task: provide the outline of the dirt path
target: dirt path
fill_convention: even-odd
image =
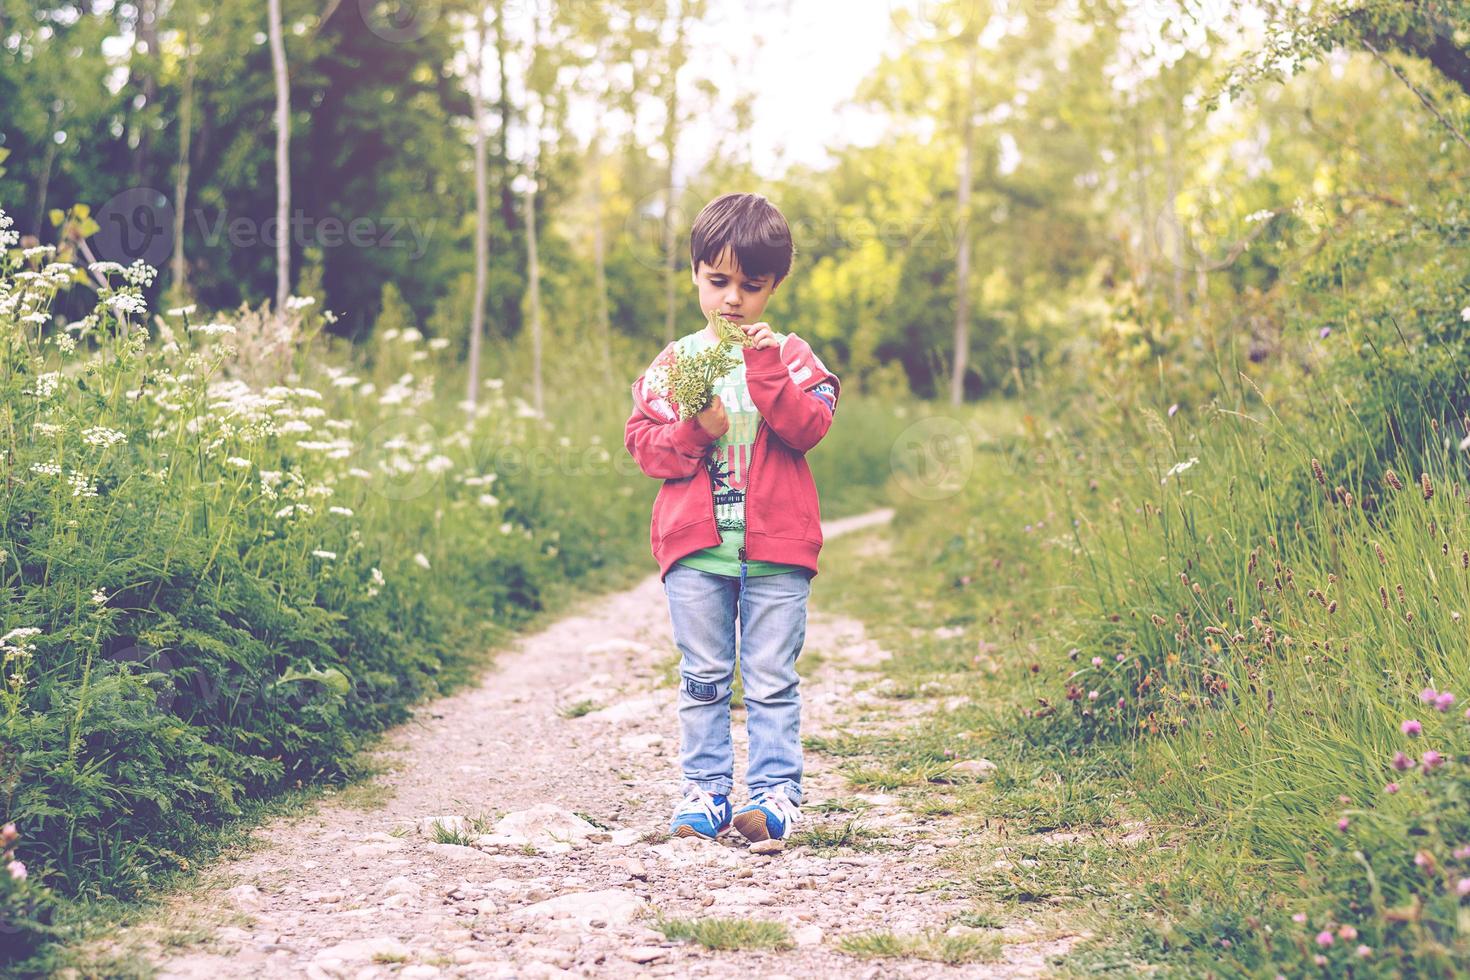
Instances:
[[[956,967],[914,958],[858,959],[837,949],[843,936],[879,929],[904,934],[947,928],[964,904],[931,887],[946,875],[933,864],[957,829],[943,818],[914,818],[896,796],[867,795],[861,823],[882,834],[882,850],[793,846],[774,856],[753,854],[734,833],[716,842],[666,840],[664,832],[678,789],[678,731],[671,674],[676,658],[662,584],[654,574],[633,589],[596,599],[498,655],[478,687],[418,708],[413,720],[389,733],[377,755],[387,771],[372,784],[316,804],[307,815],[274,821],[254,832],[260,846],[207,870],[201,887],[171,898],[163,916],[118,937],[169,978],[273,977],[354,978],[402,977],[685,976],[742,975],[827,977],[1034,975],[1071,941],[1036,937],[1023,920],[1002,931],[1004,960]],[[897,723],[859,684],[882,656],[855,620],[825,613],[820,576],[813,583],[802,680],[804,736]],[[785,922],[798,945],[789,951],[712,951],[695,943],[672,943],[652,925],[659,918],[735,917]],[[822,813],[821,802],[856,796],[826,758],[806,752],[806,810],[797,830],[841,826],[850,815]],[[828,538],[884,524],[892,512],[881,511],[827,524]],[[744,711],[736,710],[737,786],[744,775]]]

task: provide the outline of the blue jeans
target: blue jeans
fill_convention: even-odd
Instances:
[[[801,801],[802,756],[800,738],[800,701],[796,661],[805,639],[807,602],[813,573],[806,569],[746,578],[742,596],[739,578],[709,573],[675,563],[664,578],[675,641],[681,653],[678,707],[681,727],[681,763],[686,793],[692,785],[711,793],[729,795],[733,786],[734,757],[731,736],[730,698],[736,664],[736,620],[740,623],[740,665],[746,709],[749,748],[746,784],[752,796],[778,786],[795,804]]]

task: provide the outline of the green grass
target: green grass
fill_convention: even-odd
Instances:
[[[589,699],[583,699],[570,704],[558,706],[557,711],[558,715],[565,719],[573,719],[582,717],[603,707],[599,702]]]
[[[791,835],[789,843],[794,846],[807,846],[819,853],[833,852],[841,850],[866,851],[887,850],[891,845],[884,842],[883,835],[862,825],[855,817],[839,824],[830,823],[796,832]]]
[[[795,947],[787,928],[783,923],[755,919],[710,917],[694,919],[659,919],[653,925],[670,940],[694,942],[714,950],[743,950],[754,949],[787,950]]]
[[[838,947],[844,953],[865,959],[884,958],[902,958],[928,960],[953,965],[999,961],[1002,951],[998,938],[967,933],[951,935],[936,931],[912,934],[902,934],[889,931],[873,931],[844,936],[839,940]]]

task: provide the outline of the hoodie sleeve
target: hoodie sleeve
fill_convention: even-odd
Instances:
[[[705,431],[696,418],[679,421],[677,412],[650,380],[650,376],[672,360],[673,346],[672,342],[632,385],[633,410],[625,425],[625,447],[646,476],[664,479],[688,478],[698,472],[710,447],[716,440]]]
[[[806,453],[824,437],[832,422],[840,391],[840,383],[836,375],[829,371],[806,342],[795,333],[789,333],[778,346],[759,349],[745,348],[746,379],[752,400],[773,431],[796,452]]]

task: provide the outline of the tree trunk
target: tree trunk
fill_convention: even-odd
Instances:
[[[46,218],[46,206],[50,180],[58,145],[53,137],[59,124],[60,116],[59,107],[62,101],[58,100],[54,104],[47,129],[46,152],[37,182],[36,197],[37,204],[33,230],[38,239],[42,239]]]
[[[472,412],[477,404],[481,353],[481,340],[484,327],[484,310],[486,298],[488,253],[488,192],[486,146],[484,124],[482,51],[484,42],[482,30],[484,14],[481,10],[474,34],[472,67],[474,80],[471,94],[473,102],[475,188],[476,204],[474,289],[469,341],[467,402]]]
[[[680,266],[675,254],[676,231],[675,224],[675,157],[678,123],[677,75],[685,59],[684,44],[686,12],[685,0],[677,0],[675,39],[669,54],[670,65],[667,79],[666,114],[663,142],[667,160],[664,219],[664,263],[666,320],[665,339],[672,342],[675,338],[676,320],[676,300],[675,295],[676,271]]]
[[[288,227],[290,199],[289,146],[289,102],[288,79],[283,37],[281,0],[268,0],[269,20],[269,36],[275,87],[275,119],[276,139],[275,143],[277,208],[277,267],[275,305],[277,317],[283,317],[289,293],[290,265],[290,238]]]
[[[129,186],[138,187],[148,183],[144,171],[151,159],[152,127],[148,124],[147,117],[157,102],[158,70],[161,64],[158,47],[158,20],[159,14],[157,0],[141,0],[137,5],[136,35],[139,42],[146,46],[146,68],[140,72],[136,63],[132,65],[132,83],[141,90],[142,104],[136,115],[138,143],[131,153],[129,171]]]
[[[602,361],[605,380],[610,388],[613,383],[613,377],[610,332],[610,319],[606,277],[606,249],[604,224],[602,183],[604,171],[601,148],[602,134],[600,126],[593,139],[592,198],[592,217],[594,229],[594,258],[598,324],[602,350]]]
[[[532,344],[532,370],[533,404],[538,413],[544,414],[544,397],[542,369],[542,335],[538,248],[535,216],[537,169],[533,164],[530,187],[525,198],[525,219],[527,235],[528,266]]]
[[[1170,301],[1172,315],[1177,319],[1184,316],[1184,232],[1178,209],[1178,196],[1180,192],[1180,174],[1176,156],[1175,135],[1170,116],[1174,108],[1175,100],[1171,95],[1160,117],[1167,185],[1166,185],[1168,228],[1168,250],[1172,267]]]
[[[962,141],[956,215],[958,244],[956,260],[956,308],[954,326],[954,354],[951,383],[951,404],[958,406],[964,402],[964,386],[969,350],[969,296],[971,247],[969,226],[973,162],[974,98],[976,69],[976,45],[971,43],[967,60],[967,86],[963,108]]]
[[[174,194],[174,245],[172,259],[171,291],[175,305],[187,304],[188,289],[184,239],[188,189],[190,174],[190,153],[192,137],[194,86],[196,55],[194,48],[193,9],[189,6],[184,9],[185,25],[186,67],[181,98],[179,128],[179,147]]]
[[[496,163],[498,172],[500,223],[511,243],[509,247],[513,251],[513,240],[518,220],[518,211],[513,188],[513,170],[508,153],[508,134],[512,125],[513,107],[510,99],[507,72],[508,39],[505,24],[507,0],[494,0],[496,32],[495,36],[498,94],[497,105],[500,134],[496,149]],[[503,339],[518,334],[521,323],[519,308],[520,298],[507,291],[496,300],[497,321],[499,336]]]

